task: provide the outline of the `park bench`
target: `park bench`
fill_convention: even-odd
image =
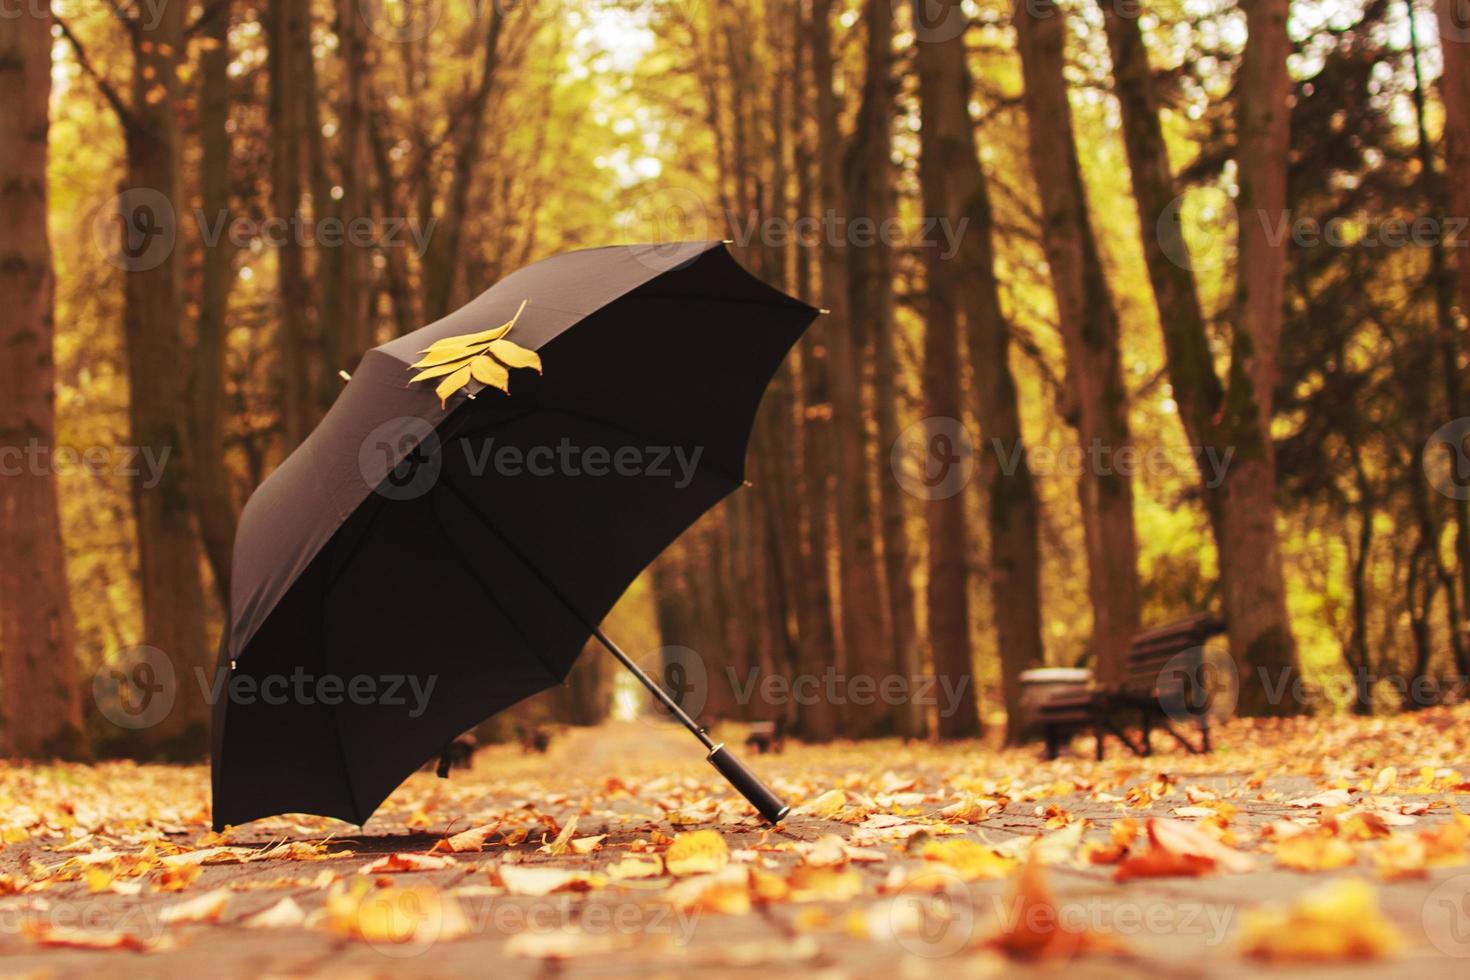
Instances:
[[[1193,754],[1210,752],[1210,695],[1204,674],[1205,643],[1225,630],[1224,622],[1209,614],[1200,614],[1142,633],[1132,640],[1120,683],[1057,693],[1041,704],[1037,717],[1045,735],[1047,759],[1056,759],[1063,742],[1079,731],[1091,730],[1096,736],[1096,759],[1103,760],[1106,736],[1110,733],[1138,756],[1151,755],[1151,731],[1161,727]],[[1198,745],[1188,740],[1173,724],[1185,718],[1194,721],[1199,729]],[[1141,736],[1136,743],[1126,730],[1127,718],[1137,717]]]

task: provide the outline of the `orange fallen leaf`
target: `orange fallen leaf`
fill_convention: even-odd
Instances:
[[[226,889],[217,889],[166,907],[158,913],[159,921],[170,924],[217,922],[221,919],[228,903],[229,893]]]
[[[729,850],[723,836],[712,829],[677,834],[665,856],[665,864],[669,873],[678,876],[716,872],[725,867],[729,861]]]
[[[1339,961],[1376,959],[1398,951],[1404,943],[1396,929],[1381,915],[1373,888],[1363,880],[1348,878],[1331,882],[1300,897],[1288,905],[1274,905],[1246,911],[1241,923],[1241,944],[1244,955],[1266,960]]]
[[[1356,863],[1356,854],[1348,843],[1328,833],[1299,834],[1276,844],[1275,853],[1277,862],[1280,866],[1299,871],[1315,871],[1334,870]]]
[[[499,822],[469,829],[436,842],[430,853],[458,853],[483,851],[488,837],[497,832],[500,826]]]
[[[398,873],[442,870],[455,865],[454,859],[426,854],[404,853],[393,853],[359,868],[357,873],[366,875],[388,873]]]
[[[1127,949],[1116,936],[1085,929],[1065,921],[1058,908],[1046,878],[1044,862],[1033,855],[1022,868],[1014,884],[1010,902],[1004,906],[997,931],[983,945],[1015,959],[1028,960],[1070,959],[1089,951],[1117,955],[1127,954]]]
[[[137,952],[149,952],[162,948],[163,943],[145,939],[137,935],[119,930],[101,931],[54,926],[34,921],[28,921],[22,924],[22,934],[31,941],[42,946],[92,950],[121,950]]]

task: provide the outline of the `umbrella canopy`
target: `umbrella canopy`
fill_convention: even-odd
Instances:
[[[744,482],[745,450],[762,393],[789,349],[819,312],[744,272],[721,242],[609,247],[561,254],[516,271],[455,313],[367,353],[317,430],[257,489],[242,512],[233,559],[230,625],[217,669],[228,673],[215,709],[213,744],[214,820],[218,827],[285,812],[307,812],[362,824],[395,787],[459,733],[534,693],[563,682],[594,628],[642,569],[695,520]],[[487,330],[509,321],[525,306],[507,339],[539,353],[544,371],[515,370],[507,394],[474,382],[442,404],[432,381],[410,385],[411,365],[433,342]]]

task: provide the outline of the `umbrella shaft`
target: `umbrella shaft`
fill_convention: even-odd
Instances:
[[[617,658],[677,719],[697,737],[706,748],[712,751],[717,747],[709,736],[658,683],[640,668],[629,656],[598,628],[593,628],[593,634],[613,656]]]

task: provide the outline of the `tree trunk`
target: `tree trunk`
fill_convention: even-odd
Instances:
[[[894,263],[891,247],[879,233],[872,241],[858,240],[856,229],[846,245],[849,308],[853,315],[854,335],[872,338],[874,354],[874,407],[880,451],[878,462],[878,525],[881,538],[888,632],[891,648],[877,677],[881,690],[883,678],[897,672],[907,676],[905,691],[919,673],[916,611],[902,487],[887,474],[886,449],[899,439],[899,372],[893,292]],[[891,0],[868,0],[864,10],[867,39],[867,64],[857,124],[846,162],[851,216],[881,231],[895,213],[894,169],[892,164],[894,103],[892,55],[894,9]],[[882,697],[871,709],[872,723],[914,738],[922,734],[923,716],[912,696],[901,705],[887,704]],[[861,391],[861,355],[857,355],[853,379]]]
[[[301,35],[307,35],[309,50],[310,6],[293,0],[270,0],[266,15],[268,42],[269,81],[268,114],[271,136],[271,198],[274,221],[285,223],[277,244],[278,347],[281,360],[281,401],[282,429],[287,453],[301,443],[310,431],[315,416],[313,369],[312,287],[307,276],[305,247],[297,230],[302,219],[303,169],[306,94],[302,90],[298,52]]]
[[[500,59],[500,43],[505,17],[500,3],[490,4],[487,31],[483,44],[482,65],[477,87],[460,110],[454,125],[455,137],[451,181],[435,233],[430,239],[423,263],[424,316],[431,322],[440,319],[453,309],[454,286],[461,259],[460,250],[470,191],[480,154],[487,105],[495,88]],[[420,220],[428,221],[431,215],[426,211],[420,214]]]
[[[175,702],[165,718],[147,732],[145,740],[155,754],[175,759],[196,759],[208,744],[210,713],[196,671],[209,671],[212,658],[207,645],[199,547],[195,531],[188,421],[180,407],[188,404],[189,387],[182,333],[182,257],[176,242],[156,264],[150,254],[125,273],[125,313],[132,439],[138,447],[171,452],[155,486],[147,486],[142,475],[134,477],[143,619],[143,643],[159,649],[172,660],[176,683]],[[141,26],[134,36],[131,112],[126,128],[127,186],[155,194],[178,215],[183,203],[180,192],[180,150],[176,103],[181,96],[176,71],[184,43],[182,4],[169,4],[160,10],[156,27]],[[136,208],[129,217],[138,219],[142,211]]]
[[[1444,129],[1450,202],[1450,214],[1457,216],[1470,216],[1470,181],[1465,178],[1470,172],[1470,14],[1460,0],[1436,0],[1443,67],[1440,85],[1445,115]],[[1461,325],[1470,317],[1470,242],[1466,242],[1462,231],[1458,244],[1457,279]]]
[[[337,263],[337,308],[327,311],[336,317],[331,352],[333,359],[324,373],[323,410],[334,401],[340,388],[337,370],[352,370],[363,354],[375,343],[375,325],[371,267],[372,247],[364,245],[365,229],[370,227],[372,207],[368,191],[371,166],[366,94],[369,63],[366,34],[358,3],[353,0],[336,0],[336,32],[339,39],[342,79],[340,84],[338,178],[342,196],[333,209],[344,225]]]
[[[836,647],[833,600],[829,572],[830,477],[832,468],[830,415],[825,338],[827,317],[822,317],[798,344],[796,381],[797,501],[800,540],[797,608],[799,640],[795,676],[819,678],[835,663]],[[803,2],[791,4],[793,20],[792,118],[795,129],[794,161],[796,193],[795,207],[798,218],[814,212],[816,164],[809,111],[811,88],[809,48],[812,39]],[[796,733],[809,742],[829,741],[836,735],[836,707],[827,699],[820,697],[796,705]],[[795,244],[795,291],[802,298],[814,295],[814,262],[810,243]]]
[[[49,8],[0,19],[0,201],[6,219],[0,225],[0,303],[7,312],[0,330],[0,505],[0,671],[3,675],[4,750],[9,756],[34,759],[81,757],[85,752],[73,616],[65,565],[55,474],[48,462],[55,447],[53,273],[47,226],[47,170],[52,37]],[[44,450],[45,465],[23,462],[31,445]]]
[[[225,234],[204,247],[191,400],[195,470],[194,500],[201,541],[211,571],[221,608],[228,611],[232,550],[237,515],[231,494],[224,450],[226,353],[226,317],[233,278],[233,247]],[[230,140],[227,125],[229,120],[228,37],[231,3],[224,0],[211,9],[204,31],[206,46],[200,55],[199,139],[201,144],[200,191],[202,210],[211,222],[230,210],[229,174]]]
[[[938,151],[956,210],[942,216],[960,233],[960,247],[954,259],[975,386],[976,409],[984,437],[979,466],[988,497],[991,595],[996,622],[1008,740],[1017,741],[1021,728],[1019,673],[1044,661],[1041,634],[1039,525],[1038,505],[1024,447],[1016,387],[1009,363],[1011,330],[1002,310],[994,267],[993,222],[988,183],[978,156],[968,107],[973,91],[962,34],[918,44],[917,59],[933,74],[934,110],[940,132]],[[924,4],[928,12],[959,16],[958,3]]]
[[[1232,656],[1240,677],[1239,709],[1246,714],[1285,714],[1300,707],[1267,695],[1267,688],[1292,681],[1296,666],[1275,517],[1275,457],[1269,429],[1283,309],[1285,244],[1272,241],[1285,217],[1285,177],[1290,87],[1285,61],[1289,46],[1285,34],[1286,0],[1255,0],[1246,8],[1250,38],[1237,82],[1240,253],[1228,389],[1218,378],[1186,246],[1173,204],[1176,193],[1153,94],[1146,52],[1137,18],[1122,16],[1113,4],[1100,2],[1109,39],[1143,246],[1165,342],[1170,380],[1182,422],[1193,445],[1232,456],[1223,483],[1213,491],[1201,476],[1217,545]]]
[[[822,324],[827,342],[836,474],[835,508],[841,558],[839,575],[843,662],[838,668],[850,679],[864,676],[863,684],[880,682],[893,668],[892,648],[885,639],[882,592],[874,532],[872,488],[867,459],[857,325],[850,313],[847,269],[841,248],[828,241],[822,246],[821,275],[823,298],[832,311]],[[815,0],[812,9],[812,62],[818,125],[819,205],[825,208],[839,208],[843,199],[841,153],[831,34],[831,0]],[[844,718],[844,734],[860,737],[892,733],[892,719],[875,705],[849,705]]]
[[[938,248],[925,250],[925,302],[924,381],[926,417],[942,421],[926,434],[923,462],[929,495],[926,507],[928,547],[927,626],[936,677],[950,690],[964,691],[954,712],[939,711],[937,732],[942,739],[979,736],[982,729],[977,706],[970,627],[966,513],[962,478],[952,467],[968,465],[955,455],[962,447],[953,446],[953,436],[936,428],[951,423],[957,432],[964,420],[961,337],[958,304],[958,263],[945,259]],[[957,121],[953,113],[941,113],[938,107],[952,97],[959,81],[947,77],[935,58],[922,56],[918,56],[921,155],[919,171],[925,215],[946,217],[959,213],[945,160],[946,143],[963,145],[970,131],[943,132]],[[915,0],[917,17],[926,0]]]
[[[1034,0],[1016,7],[1015,18],[1023,69],[1031,167],[1042,205],[1042,239],[1051,277],[1067,362],[1068,384],[1084,461],[1078,488],[1082,504],[1093,626],[1091,645],[1098,678],[1109,684],[1120,680],[1132,636],[1139,631],[1140,605],[1131,478],[1110,463],[1119,451],[1130,444],[1126,392],[1122,378],[1118,319],[1099,256],[1076,146],[1064,70],[1066,23],[1064,12],[1051,0]]]
[[[1287,65],[1290,46],[1286,28],[1289,0],[1251,0],[1244,4],[1249,35],[1236,87],[1239,241],[1231,367],[1224,414],[1223,445],[1236,445],[1235,464],[1223,483],[1221,561],[1226,616],[1232,651],[1242,678],[1240,709],[1254,715],[1293,713],[1298,707],[1267,694],[1267,681],[1276,685],[1296,672],[1296,651],[1286,604],[1286,590],[1276,523],[1276,453],[1270,430],[1284,310],[1286,240],[1272,240],[1287,215],[1286,185],[1291,88]]]

